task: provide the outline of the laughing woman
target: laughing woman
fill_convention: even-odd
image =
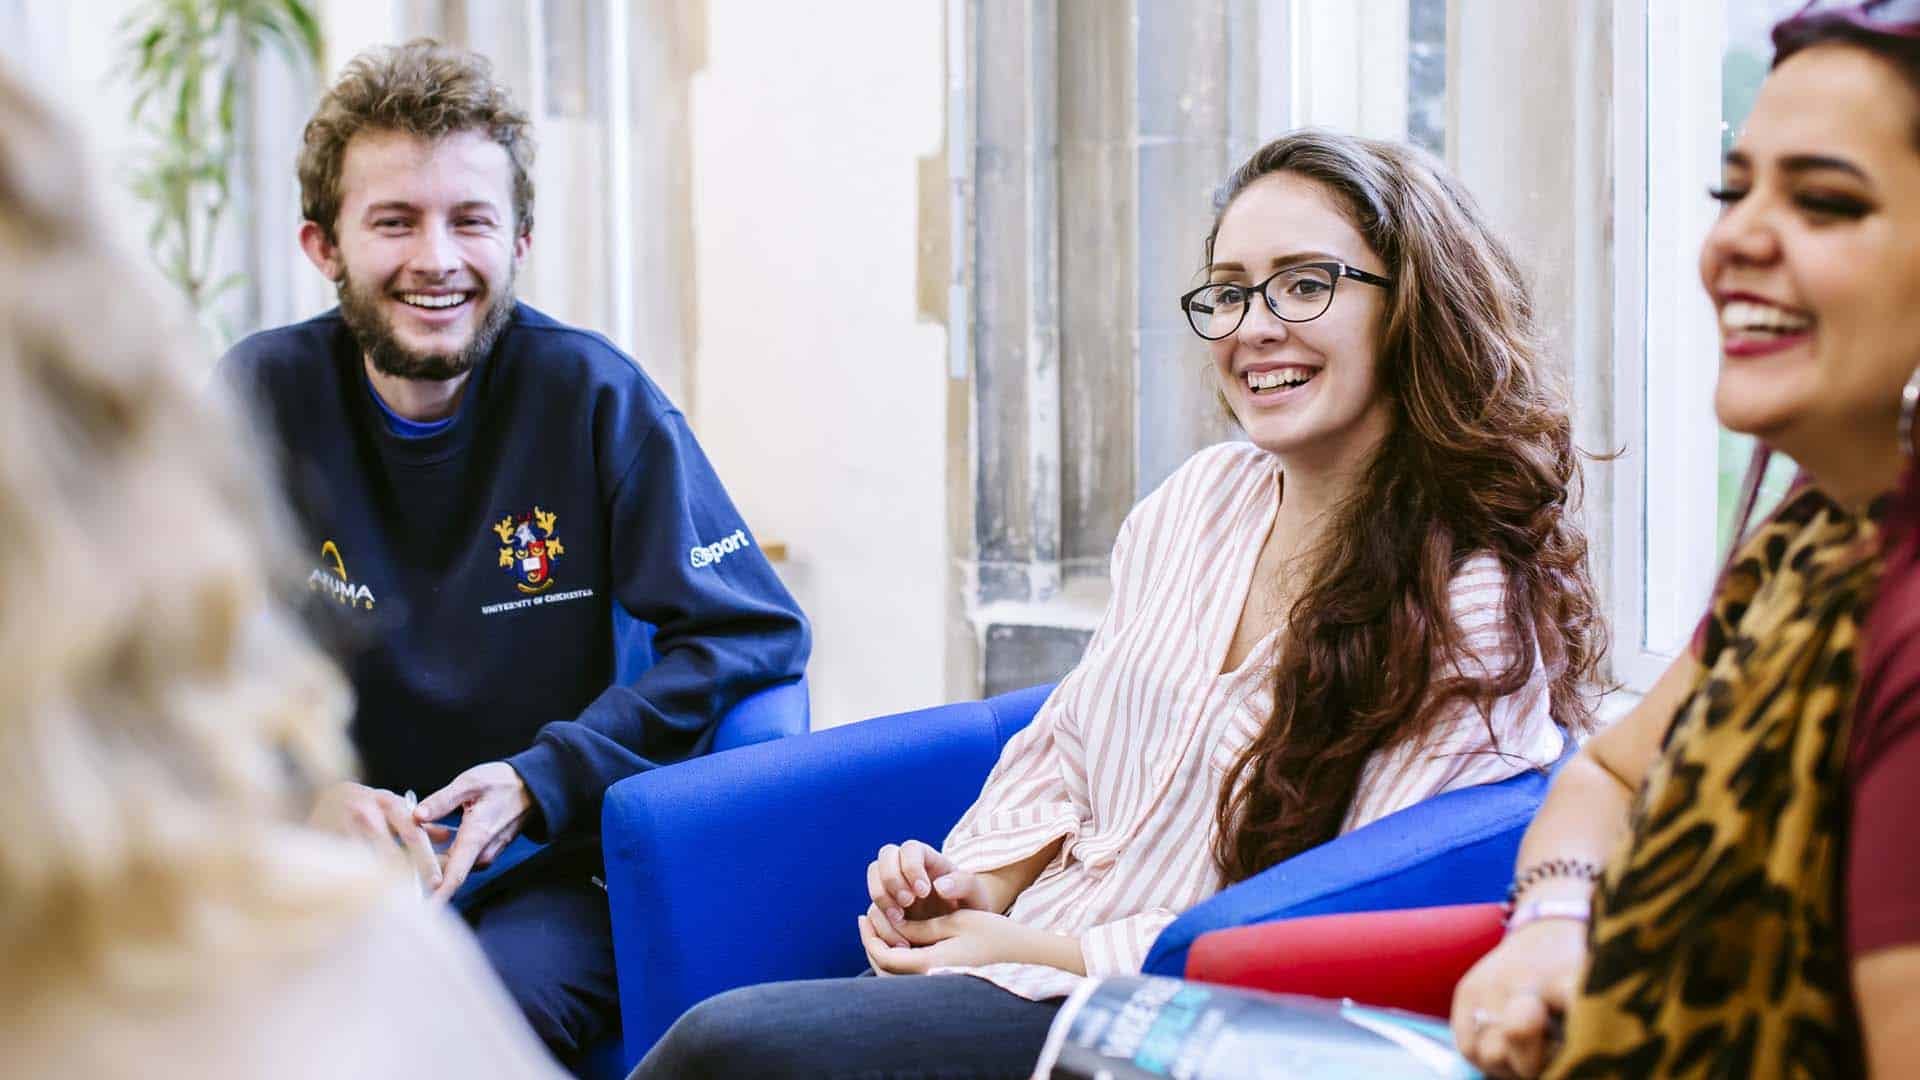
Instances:
[[[1751,1077],[1920,1076],[1920,872],[1911,835],[1920,811],[1920,478],[1915,469],[1914,418],[1920,387],[1920,2],[1901,0],[1805,12],[1775,28],[1776,61],[1725,164],[1721,217],[1702,248],[1701,277],[1719,312],[1724,347],[1714,405],[1722,423],[1796,459],[1804,481],[1731,559],[1694,643],[1630,716],[1591,741],[1561,773],[1519,852],[1518,904],[1507,937],[1458,987],[1452,1017],[1461,1050],[1492,1074],[1518,1075]],[[1564,1045],[1548,1039],[1554,1015],[1564,1018]]]
[[[1529,294],[1510,256],[1487,231],[1467,195],[1423,153],[1403,147],[1308,131],[1266,145],[1226,183],[1206,246],[1205,281],[1180,300],[1192,329],[1209,343],[1216,388],[1249,440],[1202,450],[1130,513],[1114,546],[1112,600],[1083,660],[1003,753],[979,797],[939,850],[916,840],[884,848],[871,867],[860,932],[875,971],[900,977],[786,983],[735,991],[696,1007],[641,1064],[637,1076],[1027,1076],[1060,1001],[1081,976],[1138,970],[1154,937],[1185,908],[1294,854],[1445,790],[1504,778],[1555,760],[1568,730],[1587,726],[1586,683],[1602,646],[1582,540],[1567,511],[1576,462],[1566,410],[1532,333]]]

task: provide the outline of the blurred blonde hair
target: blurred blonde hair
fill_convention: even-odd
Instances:
[[[0,992],[82,978],[91,986],[177,989],[207,975],[200,962],[235,951],[273,953],[363,908],[393,880],[357,851],[289,827],[321,784],[348,772],[347,686],[304,637],[269,583],[284,577],[279,512],[234,409],[207,387],[210,366],[178,305],[105,240],[74,133],[0,69],[0,372],[0,716],[0,957]]]

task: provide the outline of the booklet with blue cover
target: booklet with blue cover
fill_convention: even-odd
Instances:
[[[1406,1012],[1332,1000],[1189,982],[1166,977],[1128,976],[1085,980],[1057,1014],[1033,1076],[1037,1080],[1380,1080],[1387,1077],[1426,1080],[1478,1080],[1482,1076],[1455,1051],[1451,1031],[1442,1020]]]

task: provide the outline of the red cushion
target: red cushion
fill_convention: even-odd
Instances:
[[[1475,962],[1499,941],[1503,933],[1501,904],[1488,903],[1390,911],[1312,916],[1210,932],[1194,940],[1186,969],[1188,979],[1329,998],[1349,998],[1370,1005],[1403,1009],[1438,1017],[1447,1017],[1454,987]]]

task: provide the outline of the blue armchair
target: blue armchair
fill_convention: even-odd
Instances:
[[[857,974],[867,966],[853,922],[866,907],[865,867],[881,845],[914,836],[937,844],[974,799],[1006,740],[1029,722],[1052,688],[1038,687],[993,698],[905,713],[715,755],[625,780],[609,791],[603,808],[603,838],[628,1065],[635,1063],[685,1009],[726,989],[772,981]],[[1334,840],[1223,892],[1189,912],[1163,933],[1148,959],[1148,971],[1181,974],[1191,940],[1210,929],[1295,915],[1495,899],[1503,892],[1521,834],[1546,790],[1546,776],[1526,774],[1501,783],[1449,793]]]

